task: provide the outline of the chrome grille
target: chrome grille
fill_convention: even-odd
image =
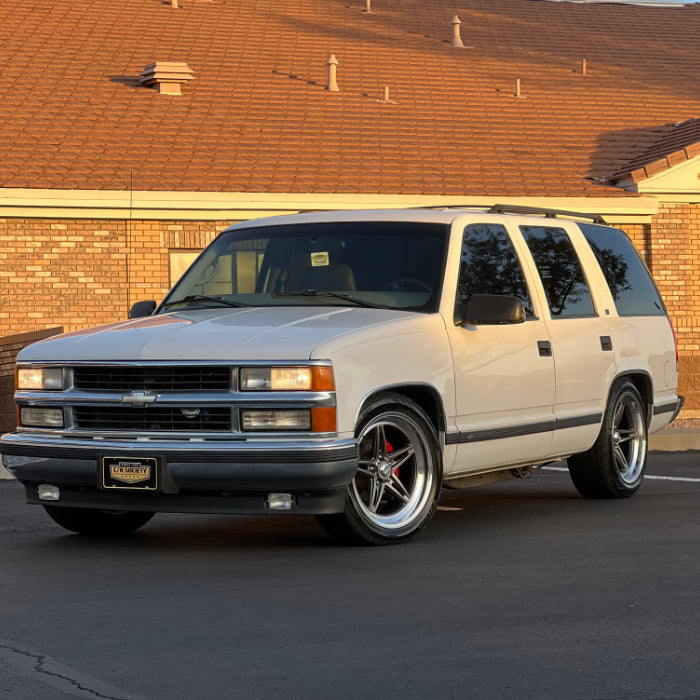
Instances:
[[[231,409],[227,407],[198,407],[194,408],[164,407],[146,407],[142,408],[91,406],[79,406],[73,408],[73,423],[76,430],[105,431],[189,432],[218,432],[231,431]],[[185,415],[186,411],[190,416]]]
[[[230,391],[232,384],[230,367],[222,366],[204,366],[78,366],[73,368],[73,384],[76,389],[92,391],[116,391],[125,393],[137,390],[170,391],[210,391],[217,390]]]

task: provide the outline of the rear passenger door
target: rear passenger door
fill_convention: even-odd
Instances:
[[[503,225],[492,223],[466,225],[463,236],[456,302],[466,306],[474,293],[519,297],[525,307],[528,318],[522,323],[499,325],[461,325],[448,323],[455,375],[457,432],[447,431],[446,442],[456,445],[456,460],[450,472],[465,473],[501,466],[534,463],[549,455],[554,423],[554,366],[546,324],[536,313],[529,284],[509,234]]]
[[[520,230],[534,261],[547,305],[544,315],[552,347],[556,381],[555,424],[552,451],[565,453],[588,449],[598,434],[603,415],[608,388],[615,373],[615,359],[607,319],[609,312],[602,297],[596,298],[592,292],[593,285],[585,273],[577,248],[586,259],[586,269],[596,273],[597,266],[578,227],[562,221],[561,225],[520,225]]]

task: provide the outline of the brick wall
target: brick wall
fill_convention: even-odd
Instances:
[[[132,302],[145,299],[161,300],[169,288],[169,252],[175,250],[195,250],[203,248],[231,221],[205,222],[37,219],[6,218],[0,221],[0,337],[59,326],[68,331],[127,318]],[[681,369],[679,392],[687,397],[687,409],[700,413],[700,207],[662,205],[652,225],[630,225],[625,227],[651,269],[671,315],[678,338]]]
[[[68,331],[127,318],[131,303],[144,299],[161,300],[169,288],[169,249],[202,249],[228,222],[186,222],[24,219],[6,218],[0,222],[0,337],[57,325]]]
[[[15,364],[17,353],[23,348],[33,342],[56,335],[64,330],[60,326],[41,330],[18,334],[0,339],[0,433],[8,432],[16,428],[16,411],[14,401],[14,384]]]
[[[687,410],[700,413],[700,207],[661,204],[651,228],[651,268],[657,284],[667,306],[677,336],[680,364],[679,393],[685,395]]]

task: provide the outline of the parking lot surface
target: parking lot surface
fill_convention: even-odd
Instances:
[[[159,515],[131,538],[102,541],[70,535],[52,523],[39,507],[25,506],[20,484],[0,480],[0,697],[43,699],[82,697],[127,699],[194,698],[359,698],[700,698],[700,554],[700,452],[651,454],[645,484],[635,498],[619,501],[587,501],[579,497],[560,463],[531,478],[468,491],[445,491],[435,518],[422,535],[404,546],[378,548],[338,546],[310,518]]]

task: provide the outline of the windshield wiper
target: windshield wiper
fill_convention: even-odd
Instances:
[[[273,298],[280,297],[293,297],[297,296],[308,297],[330,297],[339,299],[350,302],[363,307],[382,309],[389,309],[389,306],[377,304],[345,294],[329,291],[321,291],[310,289],[297,292],[282,292],[270,294]]]
[[[229,307],[245,307],[250,305],[237,302],[229,301],[219,297],[198,294],[194,295],[188,295],[177,301],[170,301],[161,305],[161,308],[164,309],[179,304],[202,301],[214,302]]]

